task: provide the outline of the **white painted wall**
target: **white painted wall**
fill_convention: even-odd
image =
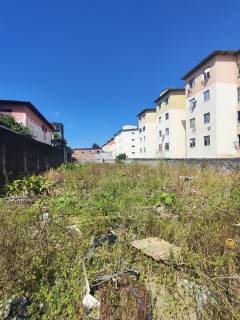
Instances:
[[[113,158],[115,159],[117,155],[125,153],[128,159],[129,158],[139,158],[139,132],[137,127],[135,126],[123,126],[122,130],[116,135],[114,139],[115,141],[114,149],[112,153],[113,154]]]
[[[208,87],[210,91],[210,100],[204,103],[203,93],[206,89],[199,92],[194,96],[197,101],[197,106],[192,112],[189,106],[189,99],[187,99],[187,110],[186,133],[187,155],[188,158],[214,158],[235,157],[239,156],[233,142],[237,140],[237,85],[232,84],[220,83],[215,82],[215,83]],[[189,129],[189,120],[195,117],[196,128],[195,130]],[[210,113],[210,124],[204,124],[204,114],[208,112]],[[210,135],[210,146],[204,146],[204,136]],[[189,143],[190,138],[195,138],[196,140],[196,145],[194,148],[190,148]]]
[[[139,131],[139,158],[156,158],[157,143],[156,130],[156,122],[144,122],[142,125],[140,120],[139,123],[139,129],[141,128],[141,132]],[[144,126],[145,127],[145,131],[143,131]]]

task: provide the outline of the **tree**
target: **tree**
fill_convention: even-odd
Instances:
[[[3,126],[11,130],[24,135],[27,136],[32,137],[32,135],[29,129],[16,121],[13,117],[7,114],[0,114],[0,126]]]
[[[125,153],[123,153],[116,156],[116,162],[118,163],[122,163],[127,157]]]
[[[92,149],[100,149],[100,147],[97,143],[93,143],[92,145]]]

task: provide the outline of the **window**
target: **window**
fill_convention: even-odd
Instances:
[[[238,144],[240,147],[240,135],[238,135]]]
[[[195,138],[191,138],[190,141],[190,148],[196,147],[195,146]]]
[[[135,154],[135,152],[132,152],[132,154]]]
[[[191,109],[194,110],[195,106],[196,108],[197,102],[195,98],[193,98],[189,100],[189,104]]]
[[[195,78],[193,78],[189,80],[189,84],[190,88],[196,87],[195,86]]]
[[[159,144],[159,151],[162,151],[162,144]]]
[[[238,87],[237,90],[238,102],[240,102],[240,87]]]
[[[162,137],[162,131],[160,129],[159,133],[159,137]]]
[[[237,120],[239,124],[240,122],[240,111],[237,111]]]
[[[144,143],[146,139],[145,135],[143,139],[144,141]]]
[[[146,148],[144,146],[144,150],[143,148],[144,154],[146,152]]]
[[[210,101],[210,90],[207,90],[203,92],[204,98],[204,102],[208,101],[209,99]]]
[[[168,105],[169,101],[169,98],[166,98],[164,101],[165,105]]]
[[[168,135],[169,135],[169,128],[166,128],[165,130],[165,134]]]
[[[135,141],[135,139],[132,139],[132,141]]]
[[[142,142],[142,138],[140,138],[140,142]]]
[[[169,149],[169,143],[165,143],[165,150],[168,151]]]
[[[166,113],[165,115],[165,119],[168,120],[169,118],[169,113]]]
[[[159,123],[161,123],[161,115],[159,118]]]
[[[189,127],[192,129],[196,128],[195,127],[195,118],[193,118],[189,120]]]
[[[132,145],[132,148],[135,148],[135,145]]]
[[[142,130],[144,133],[145,129],[145,126],[143,126]]]
[[[205,81],[209,79],[210,77],[210,68],[209,67],[207,68],[203,71],[203,77]]]
[[[142,148],[140,148],[140,153],[142,153]]]
[[[142,131],[141,127],[139,130],[140,134]]]
[[[135,132],[132,132],[132,134],[135,134]]]
[[[44,125],[42,125],[42,131],[44,131]]]
[[[204,146],[209,146],[210,144],[210,136],[208,135],[209,136],[204,136]]]
[[[204,124],[210,123],[210,113],[206,113],[205,115],[204,113]]]

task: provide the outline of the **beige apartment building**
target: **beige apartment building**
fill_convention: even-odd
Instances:
[[[185,90],[181,88],[169,88],[162,92],[161,92],[159,97],[154,101],[157,105],[156,110],[156,139],[157,143],[156,150],[156,158],[186,158],[186,104]]]
[[[186,90],[186,104],[187,108],[186,125],[186,134],[187,158],[232,158],[240,156],[240,50],[236,51],[215,51],[209,55],[186,74],[182,79],[186,81],[185,92]]]
[[[156,135],[156,109],[154,108],[143,109],[138,115],[139,125],[139,158],[156,158],[156,150],[157,146]]]

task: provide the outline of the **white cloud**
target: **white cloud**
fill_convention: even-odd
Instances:
[[[55,117],[59,117],[60,115],[60,113],[59,112],[55,112],[54,115]]]

